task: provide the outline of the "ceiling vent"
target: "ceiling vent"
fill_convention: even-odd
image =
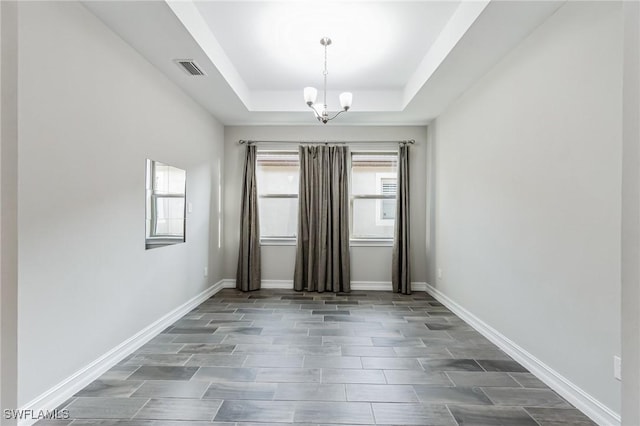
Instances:
[[[183,60],[174,60],[178,65],[190,75],[195,76],[201,76],[206,75],[198,65],[192,60],[185,59]]]

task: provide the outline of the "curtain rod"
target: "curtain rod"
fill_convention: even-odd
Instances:
[[[410,139],[408,140],[389,140],[385,141],[377,140],[364,141],[366,140],[354,141],[326,141],[328,140],[320,141],[288,141],[280,140],[282,141],[274,140],[239,140],[239,144],[271,143],[284,144],[282,143],[303,144],[341,144],[364,143],[375,144],[380,143],[384,143],[415,144],[415,139]]]

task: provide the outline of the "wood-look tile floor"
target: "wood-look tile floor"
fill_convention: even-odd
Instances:
[[[326,425],[330,424],[540,426],[594,425],[589,419],[459,318],[427,294],[420,292],[407,296],[388,292],[302,293],[286,290],[263,290],[250,293],[224,289],[181,319],[59,407],[68,410],[70,420],[37,423],[74,426],[105,425],[141,426],[228,425]]]

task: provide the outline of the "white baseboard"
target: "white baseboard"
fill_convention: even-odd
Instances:
[[[261,280],[261,289],[293,289],[293,280]],[[236,288],[236,279],[223,279],[223,288]]]
[[[389,281],[380,282],[382,281],[351,281],[351,289],[354,290],[381,291],[392,291],[392,283]],[[412,282],[411,287],[412,291],[426,291],[426,282]]]
[[[293,280],[262,280],[261,283],[261,288],[268,289],[293,289]]]
[[[609,408],[556,371],[467,310],[431,285],[426,284],[426,291],[488,339],[527,369],[599,425],[604,426],[618,426],[622,423],[620,415]]]
[[[236,286],[236,280],[234,279],[224,279],[220,282],[222,283],[222,288],[235,288]]]
[[[391,291],[392,285],[390,281],[351,281],[351,290],[383,291]],[[293,289],[293,280],[261,280],[261,288],[266,289]],[[423,282],[412,282],[412,291],[427,291],[427,283]],[[235,288],[235,279],[224,279],[224,288]]]
[[[183,316],[225,287],[225,279],[210,287],[173,310],[86,366],[23,406],[20,410],[31,410],[34,414],[53,410],[115,365],[131,353],[139,348]],[[17,425],[22,426],[32,426],[38,419],[23,419]]]

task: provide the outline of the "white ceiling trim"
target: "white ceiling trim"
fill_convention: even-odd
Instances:
[[[319,125],[302,100],[302,87],[267,90],[251,90],[221,45],[193,2],[174,0],[138,1],[91,1],[82,2],[111,29],[186,93],[226,125]],[[375,87],[354,91],[354,104],[349,113],[340,116],[340,125],[426,125],[485,74],[532,31],[563,5],[562,0],[540,1],[535,0],[505,1],[480,0],[462,2],[443,26],[440,33],[420,60],[412,62],[420,64],[401,89]],[[196,77],[190,76],[174,63],[174,59],[194,59],[208,75]],[[328,93],[329,110],[338,110],[336,90]],[[265,65],[277,67],[277,63]]]
[[[442,63],[485,9],[491,0],[479,0],[472,2],[464,2],[460,4],[447,24],[418,66],[406,85],[403,92],[403,109],[409,104],[420,90]]]
[[[191,0],[165,0],[168,6],[191,35],[196,42],[218,70],[243,103],[243,104],[249,108],[250,102],[250,91],[242,78],[211,31],[204,19],[197,8]]]
[[[251,111],[268,111],[293,112],[298,111],[307,113],[310,111],[306,104],[302,101],[302,90],[274,91],[251,91]],[[391,90],[386,91],[372,90],[367,91],[359,90],[357,93],[358,107],[358,111],[365,112],[398,111],[402,111],[404,108],[401,91]],[[340,91],[327,90],[327,104],[330,111],[340,111],[339,100]],[[318,93],[318,102],[322,101],[322,93]]]
[[[302,102],[302,86],[298,92],[286,91],[269,91],[251,90],[241,76],[210,29],[201,13],[192,0],[165,0],[171,10],[200,47],[237,95],[249,112],[273,111],[282,112],[308,111],[308,107]],[[481,0],[461,3],[405,86],[397,90],[358,90],[357,95],[357,110],[363,112],[402,111],[411,101],[425,83],[444,60],[491,0]],[[327,91],[327,102],[330,110],[339,110],[338,99],[339,91]]]

